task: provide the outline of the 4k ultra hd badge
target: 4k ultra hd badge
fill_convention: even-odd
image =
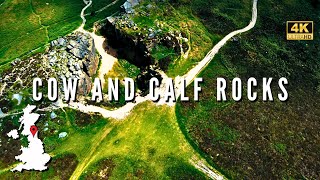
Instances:
[[[313,40],[313,21],[287,21],[286,31],[287,33],[287,40]]]

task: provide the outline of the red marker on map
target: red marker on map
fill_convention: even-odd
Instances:
[[[38,130],[37,126],[33,125],[30,127],[30,132],[31,132],[33,136],[34,138],[34,136]]]

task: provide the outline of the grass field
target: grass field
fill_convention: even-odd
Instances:
[[[247,25],[251,19],[251,11],[252,1],[248,0],[234,1],[223,1],[209,0],[205,1],[199,0],[171,0],[172,4],[176,7],[183,7],[191,10],[193,15],[200,19],[200,20],[212,34],[216,34],[225,36],[226,35],[233,30],[241,28]]]
[[[0,7],[0,13],[2,17],[0,21],[1,28],[0,32],[0,36],[2,40],[0,43],[0,63],[3,64],[23,55],[27,55],[32,54],[32,50],[42,47],[52,40],[69,33],[76,29],[81,23],[81,19],[79,16],[80,12],[84,5],[82,1],[75,0],[65,1],[60,0],[56,1],[51,0],[46,2],[39,0],[25,0],[21,1],[7,0]]]
[[[166,177],[165,171],[170,164],[169,161],[173,158],[179,158],[181,162],[188,163],[188,160],[193,156],[193,151],[184,139],[182,134],[179,133],[179,129],[174,117],[172,114],[174,113],[174,109],[160,106],[158,108],[150,103],[143,103],[145,104],[138,105],[132,113],[124,120],[119,122],[115,121],[112,121],[110,126],[106,126],[104,130],[99,133],[106,137],[104,137],[95,148],[94,154],[90,156],[81,152],[84,156],[84,158],[90,158],[86,161],[80,161],[83,163],[94,163],[106,158],[111,158],[116,165],[114,171],[113,169],[112,177],[121,178],[121,179],[130,177],[130,174],[134,174],[137,170],[144,172],[142,175],[146,178],[154,176],[155,177]],[[66,150],[63,145],[58,151],[66,152]],[[66,142],[65,146],[67,149],[72,142]],[[88,153],[92,153],[92,151],[88,151]]]

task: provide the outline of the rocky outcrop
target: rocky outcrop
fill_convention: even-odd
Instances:
[[[46,80],[50,78],[51,77],[55,77],[55,73],[54,72],[47,64],[45,58],[43,54],[37,54],[33,56],[23,60],[19,59],[18,58],[11,62],[11,67],[6,70],[1,74],[0,81],[0,97],[8,92],[18,92],[22,89],[27,88],[32,88],[33,83],[33,79],[37,77],[43,79],[41,80]]]
[[[80,32],[76,32],[69,35],[55,40],[50,43],[51,45],[46,56],[47,61],[48,61],[50,66],[54,69],[60,79],[65,78],[79,78],[78,91],[79,94],[86,94],[90,92],[92,85],[91,77],[95,75],[97,71],[99,62],[99,56],[96,52],[93,40],[89,34],[85,34]]]
[[[127,14],[117,17],[109,17],[106,23],[101,29],[101,34],[105,36],[107,40],[107,51],[115,50],[116,52],[115,56],[119,58],[125,59],[139,67],[155,66],[153,67],[158,68],[166,72],[168,65],[174,60],[168,56],[160,59],[167,62],[163,63],[159,63],[159,59],[152,57],[152,51],[158,46],[163,46],[169,49],[173,49],[177,56],[181,55],[189,49],[188,40],[185,33],[179,32],[180,31],[163,33],[161,29],[161,23],[156,28],[152,28],[146,29],[147,33],[128,33],[128,28],[133,30],[137,28],[138,29],[137,25],[131,20]]]
[[[23,60],[17,59],[11,62],[12,67],[2,73],[0,80],[0,97],[9,92],[18,92],[23,88],[31,88],[33,79],[37,77],[41,78],[44,82],[50,78],[57,77],[60,84],[62,84],[61,78],[79,78],[78,89],[78,94],[86,95],[90,92],[92,85],[92,79],[97,71],[100,58],[95,49],[93,40],[90,35],[78,32],[75,32],[70,35],[51,41],[49,46],[46,52],[37,54],[29,58]],[[62,92],[62,86],[60,86]]]

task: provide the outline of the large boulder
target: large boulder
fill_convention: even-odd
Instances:
[[[53,46],[50,47],[46,56],[49,63],[52,66],[60,80],[63,78],[79,78],[78,90],[78,94],[83,95],[89,93],[92,85],[91,78],[96,74],[98,67],[100,57],[96,52],[93,39],[89,34],[79,32],[75,32],[67,36],[59,38],[59,39],[52,41]]]
[[[78,48],[74,48],[69,51],[76,57],[82,59],[85,57],[85,53],[86,52],[82,51],[83,50]]]

